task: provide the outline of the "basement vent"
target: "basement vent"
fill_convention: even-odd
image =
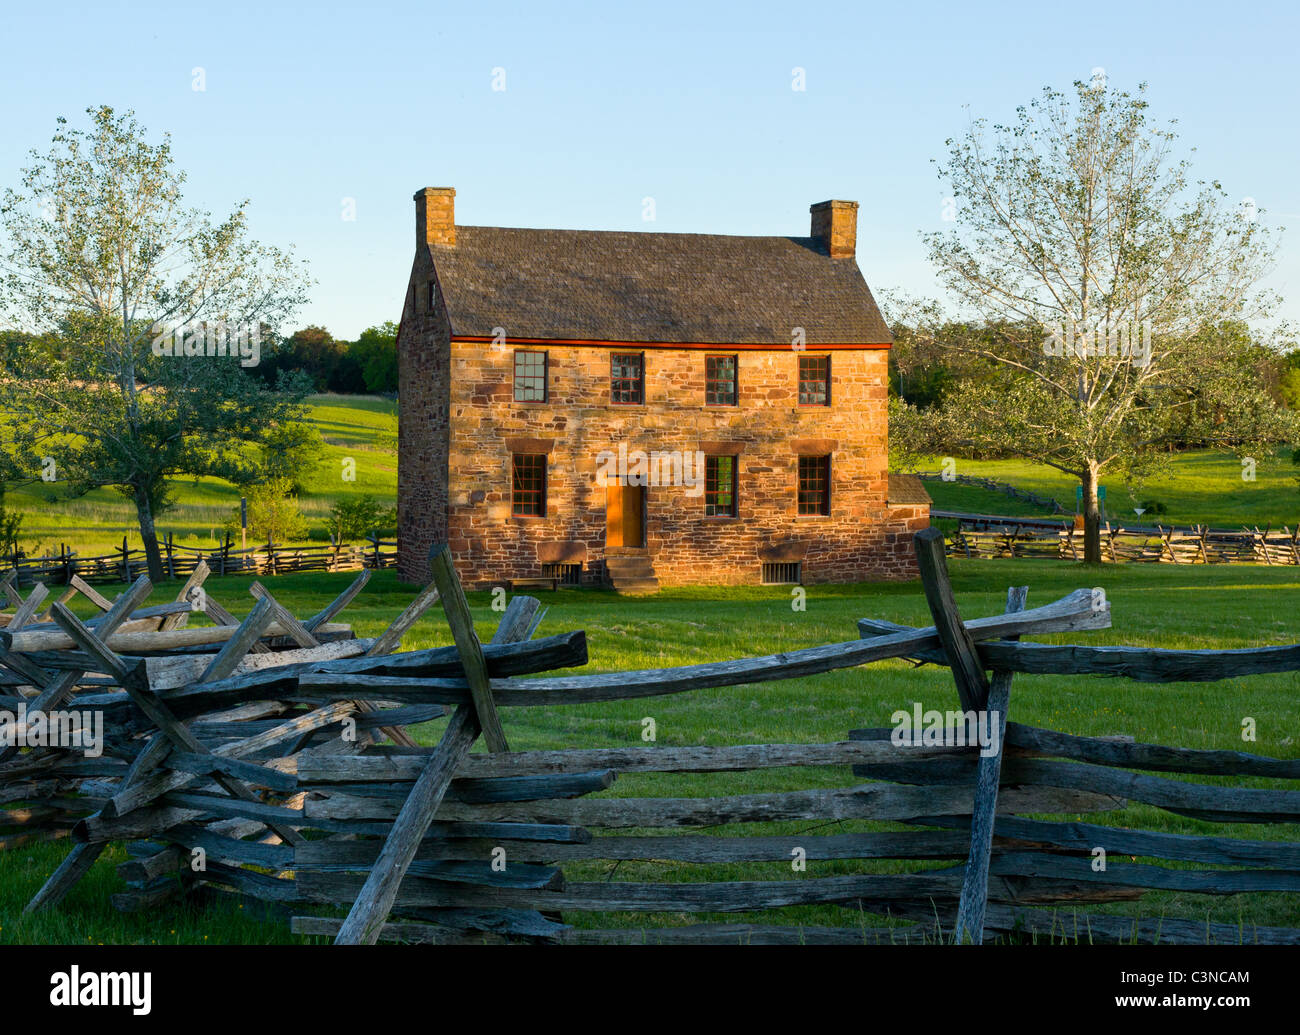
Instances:
[[[766,585],[796,585],[801,584],[801,562],[788,562],[784,563],[763,563],[762,568],[762,583]]]
[[[581,585],[582,564],[543,564],[543,573],[545,578],[557,578],[560,585],[569,586],[577,586]]]

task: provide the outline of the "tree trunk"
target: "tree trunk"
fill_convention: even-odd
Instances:
[[[136,487],[135,499],[139,524],[146,557],[149,579],[156,585],[164,579],[164,570],[148,493]]]
[[[1099,466],[1094,462],[1090,462],[1086,470],[1081,474],[1084,517],[1084,559],[1086,563],[1101,563],[1100,529],[1101,519],[1098,496]]]

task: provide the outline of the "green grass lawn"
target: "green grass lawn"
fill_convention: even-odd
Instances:
[[[369,493],[385,505],[395,504],[397,476],[396,451],[396,403],[379,397],[320,395],[308,399],[311,419],[323,436],[326,448],[315,473],[307,481],[298,503],[311,525],[323,531],[330,507],[338,499]],[[101,488],[73,500],[64,485],[36,482],[9,488],[7,504],[25,516],[20,542],[31,556],[56,553],[63,543],[87,557],[119,549],[124,535],[133,549],[142,546],[134,507],[113,488]],[[219,545],[224,520],[239,507],[239,491],[230,483],[214,478],[179,480],[172,485],[177,504],[157,519],[160,539],[171,531],[176,544],[200,549]],[[354,460],[355,479],[344,481],[344,460]]]
[[[895,661],[798,680],[701,691],[633,702],[506,710],[503,721],[513,749],[641,745],[642,718],[655,718],[660,746],[840,740],[857,727],[889,725],[891,712],[919,700],[925,707],[954,708],[957,698],[947,671]],[[591,671],[660,667],[774,652],[854,638],[856,618],[870,616],[921,626],[930,620],[918,583],[809,587],[806,612],[793,612],[788,588],[676,589],[646,598],[622,598],[594,590],[538,594],[549,609],[538,635],[581,628],[587,630]],[[1300,642],[1300,568],[1135,566],[1096,568],[1006,560],[995,564],[953,559],[950,563],[959,604],[966,618],[1001,612],[1008,584],[1030,585],[1029,606],[1043,604],[1081,586],[1104,585],[1112,605],[1113,629],[1072,637],[1083,643],[1220,648]],[[1017,676],[1012,696],[1012,720],[1087,735],[1128,734],[1141,740],[1195,748],[1235,749],[1288,758],[1300,757],[1300,675],[1284,674],[1197,684],[1152,685],[1092,677]],[[0,943],[255,943],[296,941],[284,924],[227,907],[166,906],[143,916],[117,914],[107,897],[121,887],[114,866],[125,857],[119,846],[105,853],[90,875],[56,911],[23,918],[21,908],[63,857],[69,846],[59,843],[0,853]],[[792,874],[788,865],[585,864],[564,867],[569,880],[655,880],[796,879],[869,871],[892,872],[914,863],[809,862],[806,874]],[[851,785],[846,769],[786,770],[738,774],[625,776],[606,794],[691,796]],[[1239,895],[1219,898],[1152,892],[1140,903],[1091,908],[1123,914],[1295,926],[1300,922],[1298,895]],[[1165,831],[1300,841],[1300,828],[1211,825],[1143,806],[1132,806],[1091,821]],[[360,636],[378,634],[415,592],[386,571],[378,573],[346,614]],[[267,580],[277,597],[302,616],[346,586],[352,576],[311,574]],[[850,910],[821,907],[722,917],[650,917],[653,924],[714,920],[857,924]],[[779,833],[890,829],[890,824],[747,824],[711,833]],[[208,580],[213,597],[241,615],[249,609],[248,577]],[[412,649],[451,643],[439,610],[430,611],[403,646]],[[487,593],[469,594],[481,637],[487,639],[496,622]],[[573,914],[565,919],[584,926],[634,925],[628,917]],[[1247,715],[1258,722],[1258,743],[1242,744],[1239,730]],[[434,743],[440,723],[414,730],[421,743]],[[175,595],[175,585],[158,587],[157,602]]]
[[[1290,462],[1290,450],[1282,450],[1276,457],[1256,457],[1255,481],[1244,481],[1242,462],[1229,453],[1191,451],[1173,456],[1170,470],[1131,493],[1120,479],[1101,479],[1107,490],[1107,513],[1112,523],[1131,522],[1177,524],[1207,524],[1218,527],[1237,528],[1243,525],[1295,528],[1300,519],[1300,468]],[[1053,468],[1016,459],[979,461],[957,458],[956,474],[991,478],[1060,502],[1070,513],[1074,513],[1076,480]],[[1003,494],[955,482],[928,480],[924,483],[937,509],[1015,516],[1050,516],[1043,510]],[[1160,501],[1168,508],[1164,515],[1137,517],[1132,509],[1150,500]],[[936,457],[922,460],[916,467],[922,471],[940,471],[941,459]]]

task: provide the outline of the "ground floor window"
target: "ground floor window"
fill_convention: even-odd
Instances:
[[[830,465],[831,457],[827,456],[799,456],[798,462],[797,514],[802,515],[830,515]]]
[[[518,516],[546,516],[546,454],[513,454],[512,493],[512,514]]]
[[[706,456],[705,489],[705,504],[706,516],[715,517],[722,516],[737,517],[737,458],[733,456]]]

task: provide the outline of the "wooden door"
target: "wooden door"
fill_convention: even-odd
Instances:
[[[643,522],[645,491],[645,486],[631,486],[623,488],[623,545],[627,547],[645,547]]]
[[[607,486],[607,505],[606,510],[607,526],[606,547],[623,547],[623,499],[624,487],[611,482]]]
[[[624,486],[610,483],[607,487],[607,503],[606,512],[607,524],[606,547],[644,547],[644,486]]]

